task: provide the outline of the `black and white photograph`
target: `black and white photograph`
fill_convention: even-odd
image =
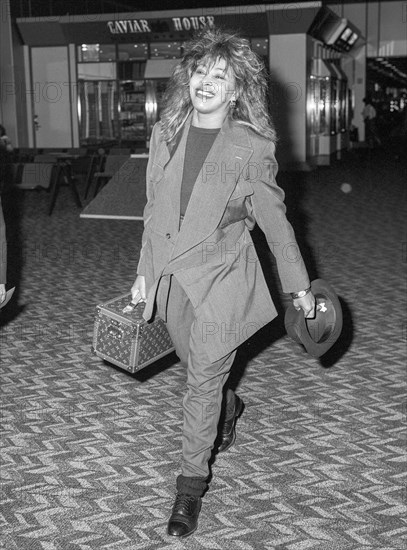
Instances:
[[[392,0],[243,1],[229,0],[0,0],[0,548],[17,550],[403,550],[407,545],[407,2]]]

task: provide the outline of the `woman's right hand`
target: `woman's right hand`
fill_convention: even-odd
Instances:
[[[132,312],[137,304],[142,301],[146,302],[145,278],[144,276],[138,275],[131,289],[131,293],[132,297],[131,301],[128,305],[123,308],[123,313],[128,313]]]
[[[131,289],[132,299],[132,304],[136,304],[141,301],[146,301],[146,292],[145,277],[141,275],[138,275]]]

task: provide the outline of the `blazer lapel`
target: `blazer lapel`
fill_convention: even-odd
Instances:
[[[159,165],[163,170],[167,169],[167,165],[172,161],[177,153],[178,153],[175,164],[171,165],[177,169],[177,162],[182,162],[185,154],[185,150],[186,138],[185,133],[182,129],[178,135],[169,143],[165,142],[161,142],[157,150],[156,156],[153,160],[153,163]],[[187,117],[184,128],[189,128],[191,121],[191,112]],[[182,142],[184,137],[183,148],[182,150]],[[171,180],[171,177],[166,177]]]
[[[170,199],[171,205],[170,213],[173,218],[171,225],[172,229],[174,235],[178,233],[180,213],[180,198],[182,178],[182,173],[184,164],[186,144],[189,129],[191,124],[192,116],[190,115],[186,121],[180,137],[173,150],[169,151],[167,146],[166,148],[168,156],[165,168],[165,183],[168,187],[168,195]]]
[[[227,119],[217,137],[207,157],[195,183],[180,231],[177,238],[171,259],[176,258],[201,242],[214,232],[220,221],[242,170],[249,160],[253,152],[247,131],[243,126],[234,124]],[[191,123],[191,116],[185,129],[184,134],[178,147],[179,166],[184,167],[186,137]],[[178,183],[172,195],[177,202],[176,211],[179,217],[179,207],[181,178],[178,171]],[[176,151],[173,161],[177,155]]]

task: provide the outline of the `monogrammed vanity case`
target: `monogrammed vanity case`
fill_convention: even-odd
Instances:
[[[131,294],[124,294],[96,306],[96,313],[94,327],[92,351],[99,357],[115,365],[132,373],[136,372],[173,351],[174,348],[164,322],[157,316],[152,323],[147,323],[142,316],[145,304],[141,302],[129,313],[123,313],[123,309],[128,305],[131,299]]]

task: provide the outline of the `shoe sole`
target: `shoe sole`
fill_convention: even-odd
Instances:
[[[187,538],[194,533],[197,530],[198,524],[193,530],[188,533],[184,535],[178,535],[172,534],[167,532],[168,536],[175,537],[173,538],[179,539],[183,539]]]

